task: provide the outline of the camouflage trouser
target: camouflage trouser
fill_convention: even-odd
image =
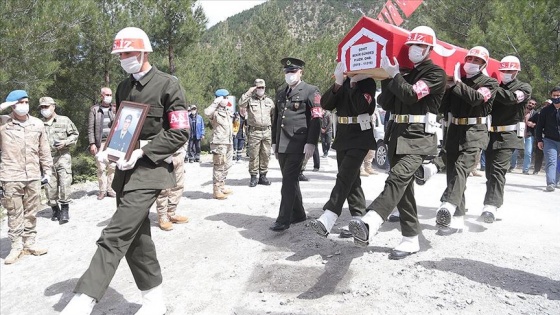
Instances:
[[[114,191],[111,187],[114,175],[116,164],[112,162],[102,163],[95,159],[97,167],[97,173],[99,188],[99,192],[110,192],[114,193]],[[101,145],[100,150],[104,147],[105,143],[104,141]]]
[[[156,206],[159,219],[166,216],[170,217],[175,215],[175,211],[180,200],[184,189],[184,165],[185,151],[181,151],[181,153],[173,156],[173,160],[174,172],[176,179],[177,184],[172,188],[166,189],[161,191],[156,201]]]
[[[262,130],[251,127],[249,127],[248,139],[249,161],[249,171],[250,175],[266,174],[268,171],[268,166],[270,157],[271,145],[271,132],[270,127]]]
[[[69,153],[58,156],[53,156],[52,176],[49,182],[45,187],[49,206],[56,206],[58,201],[61,203],[68,203],[72,180],[71,157]]]
[[[30,245],[34,242],[36,234],[36,215],[38,211],[40,203],[40,189],[41,187],[40,180],[35,180],[31,181],[7,182],[2,182],[4,193],[2,200],[3,207],[7,210],[8,216],[8,235],[12,243],[12,248],[23,248],[23,242]]]
[[[228,171],[232,164],[232,160],[233,148],[232,144],[211,144],[211,150],[213,154],[213,185],[223,184],[227,176]]]

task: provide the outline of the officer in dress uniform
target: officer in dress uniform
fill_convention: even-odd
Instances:
[[[381,61],[381,66],[390,77],[382,82],[382,91],[377,100],[385,110],[389,110],[394,114],[385,137],[388,144],[388,155],[391,168],[382,193],[367,208],[367,213],[361,218],[354,218],[348,224],[356,244],[367,246],[384,221],[397,206],[400,216],[400,224],[403,237],[401,243],[390,252],[389,259],[401,259],[419,251],[418,237],[420,229],[414,192],[414,172],[420,166],[427,155],[437,154],[436,115],[445,91],[445,81],[446,75],[443,69],[433,63],[429,56],[436,43],[434,30],[426,26],[420,26],[412,30],[405,44],[409,46],[408,53],[409,60],[414,64],[414,68],[406,75],[400,74],[397,59],[393,58],[396,64],[391,64],[386,55]]]
[[[361,186],[360,167],[369,150],[376,148],[376,143],[372,133],[372,123],[371,116],[374,112],[376,104],[375,100],[376,84],[374,80],[366,75],[358,74],[344,80],[344,64],[339,62],[334,72],[335,82],[323,95],[321,101],[322,107],[327,110],[336,110],[338,124],[337,135],[333,144],[336,153],[338,172],[335,183],[328,201],[323,207],[324,213],[316,220],[311,220],[311,227],[320,235],[326,237],[330,232],[336,221],[341,214],[344,203],[347,199],[350,213],[354,217],[360,217],[365,213],[366,205],[365,196]]]
[[[177,78],[158,70],[149,63],[148,56],[152,49],[149,39],[143,30],[133,27],[127,27],[117,33],[113,46],[112,54],[120,54],[121,68],[131,75],[119,84],[116,94],[117,108],[124,101],[136,102],[150,105],[144,124],[136,127],[141,129],[137,146],[128,160],[120,159],[117,163],[117,169],[112,185],[117,195],[117,210],[97,241],[98,247],[87,270],[79,280],[75,289],[76,294],[62,312],[62,315],[90,314],[95,303],[101,299],[108,287],[115,273],[121,259],[125,256],[136,283],[142,294],[142,306],[135,315],[163,315],[167,311],[163,298],[161,269],[156,254],[156,249],[151,237],[149,211],[162,189],[173,188],[176,184],[171,156],[185,144],[188,139],[190,129],[185,94]],[[107,150],[97,154],[98,160],[107,160]],[[140,143],[144,144],[140,149]]]
[[[439,159],[439,163],[422,165],[425,180],[434,174],[445,164],[447,171],[447,186],[441,198],[442,203],[436,212],[436,224],[438,228],[438,235],[445,236],[461,232],[464,228],[465,204],[465,192],[468,175],[477,163],[476,159],[478,152],[488,146],[488,126],[490,114],[498,86],[498,81],[482,73],[488,62],[489,56],[488,50],[481,46],[475,46],[468,51],[463,68],[467,77],[460,77],[459,62],[456,67],[452,85],[446,92],[442,104],[441,112],[448,117],[448,127],[445,144],[445,155]]]
[[[487,189],[484,201],[484,207],[482,211],[482,218],[487,223],[494,222],[497,210],[503,203],[505,176],[510,166],[511,157],[515,149],[524,149],[523,138],[525,129],[524,118],[525,107],[531,96],[532,88],[529,84],[517,80],[517,74],[521,69],[519,59],[514,56],[506,56],[501,60],[499,69],[502,81],[497,90],[491,113],[492,120],[489,132],[489,142],[486,152],[486,167],[485,171],[487,180],[486,185]]]
[[[286,85],[281,86],[276,95],[276,104],[272,126],[272,146],[279,162],[282,175],[281,202],[278,216],[274,225],[269,228],[274,231],[283,231],[289,228],[291,223],[304,222],[307,218],[303,205],[298,178],[304,158],[310,158],[313,154],[320,134],[322,114],[321,101],[321,95],[318,88],[301,80],[305,63],[301,60],[294,58],[283,58],[281,62],[285,76]]]

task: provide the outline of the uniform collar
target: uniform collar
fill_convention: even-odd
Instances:
[[[47,120],[43,117],[42,119],[44,123],[50,126],[51,125],[55,122],[57,121],[58,115],[55,113],[53,113],[53,117],[51,119]]]
[[[145,86],[154,76],[157,69],[155,66],[151,66],[153,67],[142,77],[138,80],[136,80],[131,74],[130,77],[132,82],[138,82],[139,85]]]

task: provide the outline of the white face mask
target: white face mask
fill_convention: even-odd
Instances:
[[[424,49],[416,45],[411,45],[409,48],[408,54],[409,60],[415,64],[419,63],[424,60],[426,56],[423,51]],[[426,52],[429,52],[429,49],[426,49]]]
[[[299,75],[296,73],[286,73],[285,76],[285,81],[289,86],[293,86],[294,85],[300,81]]]
[[[464,71],[468,74],[470,75],[474,75],[480,72],[480,65],[467,62],[466,62],[463,67]]]
[[[503,82],[507,84],[508,83],[512,81],[513,81],[514,77],[514,74],[508,73],[501,73],[501,77]]]
[[[112,96],[104,96],[103,101],[106,104],[110,104],[112,100]]]
[[[265,94],[265,90],[263,89],[257,89],[256,94],[259,96],[263,96]]]
[[[19,103],[15,105],[14,111],[17,115],[22,116],[27,115],[29,111],[29,104],[21,103]]]
[[[138,60],[137,56],[133,56],[128,58],[122,59],[120,60],[121,66],[126,73],[132,74],[140,72],[141,66],[142,68],[142,63],[138,61]],[[141,59],[143,59],[143,54],[141,54]]]
[[[40,112],[43,117],[47,118],[51,117],[51,116],[53,112],[50,108],[46,108],[48,109],[41,109],[41,111]]]

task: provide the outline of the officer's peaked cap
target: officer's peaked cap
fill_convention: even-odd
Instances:
[[[289,58],[284,58],[281,60],[281,64],[283,65],[284,70],[296,70],[304,68],[305,62],[299,59],[295,58],[287,57]]]

